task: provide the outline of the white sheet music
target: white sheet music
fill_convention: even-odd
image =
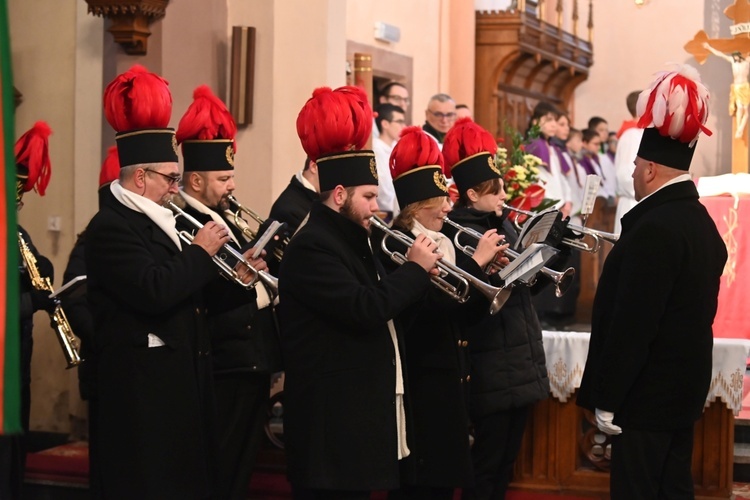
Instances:
[[[601,185],[601,177],[593,174],[589,174],[586,179],[582,204],[580,211],[582,215],[590,215],[593,211],[597,195]]]
[[[283,224],[277,221],[273,221],[267,229],[256,243],[255,246],[255,250],[252,256],[253,260],[259,257],[263,249],[276,234],[279,228]]]
[[[536,243],[540,243],[545,241],[556,219],[558,211],[545,211],[526,222],[514,248],[519,251],[526,248],[530,245]]]
[[[546,263],[550,259],[560,251],[543,243],[534,243],[529,246],[517,257],[497,275],[504,280],[506,285],[517,281],[528,282]]]

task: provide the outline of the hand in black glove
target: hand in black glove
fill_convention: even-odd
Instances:
[[[54,312],[56,306],[56,302],[52,299],[49,298],[50,292],[41,290],[31,290],[30,292],[32,307],[34,312],[41,310],[44,310],[50,313]]]
[[[37,267],[41,276],[45,277],[50,279],[50,282],[54,282],[54,269],[53,265],[49,259],[41,255],[36,256],[37,260]]]
[[[555,247],[559,246],[564,236],[570,221],[570,217],[562,218],[562,214],[558,212],[555,220],[544,242],[549,245]]]

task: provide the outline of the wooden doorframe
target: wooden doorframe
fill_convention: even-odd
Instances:
[[[354,53],[366,53],[372,55],[372,71],[373,77],[384,78],[390,81],[396,81],[404,85],[409,92],[409,95],[413,95],[413,58],[391,51],[382,48],[347,40],[346,57],[353,68]],[[378,89],[374,89],[374,93],[371,104],[374,108],[377,104],[375,101]],[[411,106],[406,118],[408,124],[412,124],[411,115]]]

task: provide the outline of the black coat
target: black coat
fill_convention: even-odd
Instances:
[[[205,323],[207,308],[233,307],[239,302],[228,288],[226,294],[216,297],[216,305],[204,303],[202,289],[217,278],[217,270],[208,254],[197,245],[184,245],[181,252],[166,234],[146,216],[116,202],[102,208],[89,223],[85,249],[88,278],[87,293],[94,317],[99,407],[98,429],[101,484],[107,498],[195,499],[208,497],[211,478],[214,409],[211,374],[209,340]],[[165,345],[149,348],[149,333],[161,339]]]
[[[293,486],[309,488],[362,490],[381,490],[397,488],[399,484],[395,398],[395,353],[387,322],[396,317],[408,306],[422,298],[430,285],[427,273],[418,264],[406,263],[387,277],[372,255],[365,229],[320,203],[313,205],[308,223],[292,238],[281,264],[279,316],[286,373],[285,383],[284,426],[288,476]]]
[[[720,279],[727,256],[726,249],[713,221],[699,200],[697,190],[692,182],[680,182],[663,188],[642,201],[623,217],[621,236],[606,260],[594,300],[591,337],[586,365],[577,400],[578,405],[593,410],[597,408],[615,413],[614,423],[625,428],[658,431],[679,429],[692,425],[702,413],[711,377],[713,336],[712,325],[716,311]]]
[[[478,418],[500,411],[528,406],[549,396],[549,384],[541,328],[531,300],[531,294],[528,286],[516,285],[504,306],[497,314],[492,316],[485,312],[478,323],[469,327],[468,332],[471,363],[471,389],[470,410],[472,418]],[[448,215],[451,220],[482,233],[494,228],[506,236],[506,241],[513,244],[518,236],[510,222],[487,212],[481,212],[466,208],[456,208]],[[452,238],[456,230],[446,224],[442,230]],[[460,243],[476,246],[476,240],[460,238]],[[497,277],[493,276],[490,281],[495,286],[499,285]],[[457,259],[461,252],[457,249]]]
[[[39,295],[46,296],[48,292],[36,290],[33,286],[29,274],[23,266],[19,257],[20,282],[19,293],[20,339],[19,343],[20,351],[21,410],[21,422],[24,430],[29,430],[30,406],[31,362],[33,347],[33,316],[36,311],[41,310],[41,306],[38,302]],[[40,254],[33,243],[29,234],[24,228],[19,225],[18,230],[23,236],[24,240],[37,261],[37,267],[41,277],[49,278],[50,282],[54,282],[54,268],[50,260]],[[58,335],[54,331],[50,334]],[[36,296],[36,300],[31,296]]]
[[[211,315],[208,322],[211,340],[213,369],[215,374],[226,374],[244,372],[272,373],[280,368],[280,350],[271,307],[258,312],[256,301],[256,292],[254,288],[247,291],[248,301],[231,310]],[[183,209],[203,225],[213,220],[208,214],[201,213],[188,205]],[[240,231],[220,214],[239,242],[245,241]],[[193,234],[193,228],[181,217],[177,217],[177,227]],[[231,240],[229,244],[241,254],[241,248]],[[209,288],[209,293],[213,293],[217,283],[213,283]]]
[[[432,285],[425,299],[407,309],[404,320],[405,327],[404,340],[405,348],[402,356],[408,375],[407,393],[408,421],[408,443],[411,454],[401,462],[402,484],[451,488],[467,487],[473,483],[468,429],[469,425],[468,411],[469,369],[468,342],[465,335],[465,326],[488,309],[488,302],[473,289],[471,295],[477,299],[463,305]],[[462,267],[481,279],[486,277],[474,260],[467,258]],[[392,273],[399,268],[388,256],[381,252],[380,257],[386,269]],[[406,248],[388,239],[388,249],[406,252]],[[394,227],[413,239],[416,235],[401,228]],[[380,244],[380,234],[375,243]]]
[[[273,204],[270,211],[269,218],[281,222],[286,222],[292,235],[295,232],[301,223],[308,214],[314,202],[319,199],[319,194],[307,188],[294,176],[290,180],[289,185],[285,188]]]
[[[97,391],[96,386],[96,369],[94,341],[94,321],[86,294],[79,295],[75,293],[75,297],[63,297],[62,305],[74,333],[80,340],[80,353],[82,360],[77,369],[78,373],[80,394],[82,399],[87,400],[94,398]],[[85,247],[86,231],[84,230],[78,237],[70,254],[63,278],[63,285],[77,277],[87,275],[85,257]],[[108,204],[117,203],[108,184],[98,189],[99,204],[100,208]]]
[[[82,361],[78,367],[79,387],[81,398],[85,400],[91,399],[96,392],[96,385],[95,374],[96,364],[94,360],[95,353],[94,344],[94,322],[86,294],[72,298],[63,298],[62,303],[67,317],[73,331],[80,340],[80,353]],[[85,252],[85,237],[86,233],[84,230],[79,236],[70,254],[63,278],[63,284],[79,276],[86,275]]]

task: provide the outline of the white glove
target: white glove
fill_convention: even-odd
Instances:
[[[604,411],[597,408],[595,411],[596,423],[599,430],[604,433],[610,435],[617,435],[622,433],[622,429],[618,426],[613,424],[614,414],[613,412]]]

